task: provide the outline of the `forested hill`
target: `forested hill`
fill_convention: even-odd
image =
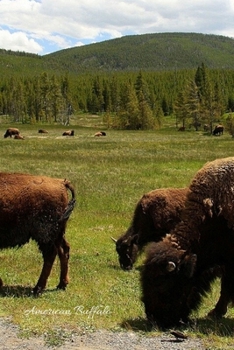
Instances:
[[[60,74],[66,72],[74,74],[78,73],[94,71],[136,71],[141,69],[158,71],[188,69],[195,69],[203,62],[208,68],[229,69],[234,69],[234,39],[222,36],[191,33],[162,33],[160,34],[150,34],[126,36],[121,38],[109,40],[102,42],[63,50],[43,56],[24,53],[0,50],[0,74],[3,76],[15,74],[34,75],[44,71],[56,73]]]
[[[77,70],[88,69],[111,70],[137,70],[141,69],[154,70],[190,69],[195,68],[203,62],[208,68],[234,68],[234,39],[228,38],[223,36],[209,35],[190,33],[164,33],[160,34],[151,34],[127,36],[103,42],[60,51],[43,57],[49,62],[55,60],[68,69]]]

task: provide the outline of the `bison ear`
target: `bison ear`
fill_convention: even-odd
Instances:
[[[194,274],[196,268],[197,256],[196,254],[189,254],[185,256],[183,263],[183,271],[186,276],[186,277],[191,278]]]

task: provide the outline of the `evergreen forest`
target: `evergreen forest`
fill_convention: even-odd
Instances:
[[[17,123],[61,123],[69,126],[71,115],[81,113],[102,114],[108,128],[139,130],[159,128],[167,116],[174,116],[178,127],[188,128],[192,126],[196,129],[205,124],[212,133],[213,124],[222,121],[224,115],[229,132],[233,135],[234,89],[234,40],[219,36],[212,35],[176,33],[165,33],[134,36],[111,40],[101,43],[68,49],[40,57],[41,56],[19,52],[0,50],[0,114],[5,121]]]

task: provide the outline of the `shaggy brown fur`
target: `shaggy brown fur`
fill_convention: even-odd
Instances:
[[[198,308],[204,295],[209,291],[213,276],[207,276],[206,272],[211,268],[216,268],[216,265],[224,266],[221,285],[221,296],[215,308],[211,313],[213,316],[220,317],[226,313],[228,303],[234,300],[234,209],[234,156],[207,163],[195,176],[190,185],[184,211],[182,215],[182,220],[158,245],[151,245],[146,261],[144,269],[141,274],[142,291],[143,295],[142,299],[145,305],[145,309],[148,319],[163,327],[175,326],[181,320],[186,321],[191,311]]]
[[[184,207],[185,200],[188,189],[184,188],[168,188],[166,189],[157,189],[144,194],[137,204],[136,206],[131,224],[127,231],[118,240],[114,240],[116,244],[116,251],[117,251],[121,268],[125,270],[130,270],[137,259],[138,254],[141,253],[146,244],[153,241],[158,241],[176,225],[180,220],[181,216],[181,212]]]
[[[68,271],[69,245],[65,238],[66,223],[73,209],[75,202],[75,195],[73,187],[67,180],[59,179],[53,179],[48,177],[23,174],[9,173],[0,173],[0,249],[25,245],[31,239],[36,241],[43,256],[44,262],[40,277],[34,289],[34,294],[38,294],[44,289],[53,264],[57,254],[59,256],[61,268],[60,281],[57,288],[65,289],[68,282]],[[68,202],[68,197],[67,188],[71,191],[72,197]]]
[[[4,136],[4,138],[11,137],[15,135],[19,135],[19,129],[15,128],[8,128],[5,133]]]

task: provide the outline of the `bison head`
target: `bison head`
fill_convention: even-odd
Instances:
[[[138,247],[137,243],[138,239],[138,235],[133,235],[135,236],[123,237],[122,239],[122,237],[117,240],[113,239],[116,244],[116,250],[119,258],[119,262],[122,269],[125,270],[131,270],[136,260],[138,252]]]
[[[176,325],[181,321],[186,322],[191,310],[191,306],[188,301],[193,287],[192,279],[196,265],[196,256],[178,248],[174,248],[169,242],[152,243],[149,247],[151,249],[149,250],[145,264],[141,274],[142,296],[142,300],[145,306],[145,310],[148,320],[155,324],[159,327],[166,328]]]

